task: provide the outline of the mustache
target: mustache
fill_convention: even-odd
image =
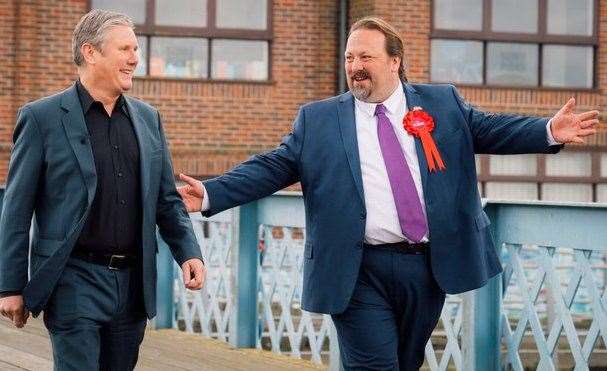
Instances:
[[[368,72],[364,70],[361,70],[357,71],[351,75],[351,79],[370,79],[370,76]]]

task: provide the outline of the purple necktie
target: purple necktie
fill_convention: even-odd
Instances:
[[[377,104],[375,112],[377,119],[377,125],[379,142],[391,187],[402,232],[412,242],[420,242],[427,232],[427,223],[415,185],[401,147],[389,119],[385,114],[386,110],[385,105]]]

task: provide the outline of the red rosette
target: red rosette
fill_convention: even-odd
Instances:
[[[420,138],[427,162],[429,170],[432,172],[438,169],[444,171],[446,168],[436,145],[430,133],[434,130],[435,124],[432,117],[420,107],[415,107],[406,114],[403,120],[404,129],[411,135]]]
[[[434,121],[432,117],[420,107],[415,107],[408,112],[405,116],[403,120],[404,127],[407,132],[412,135],[419,137],[420,135],[420,131],[426,131],[429,133],[433,131],[434,127]]]

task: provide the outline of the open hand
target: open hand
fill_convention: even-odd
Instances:
[[[583,138],[596,134],[596,127],[599,122],[598,117],[599,111],[594,110],[581,113],[578,114],[574,113],[575,109],[575,98],[570,98],[568,102],[557,112],[552,119],[550,128],[554,139],[559,143],[585,143]]]

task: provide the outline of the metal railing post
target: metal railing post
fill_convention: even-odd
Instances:
[[[236,286],[234,291],[235,297],[235,329],[236,335],[232,342],[232,344],[240,348],[255,348],[257,343],[258,321],[257,299],[258,295],[258,269],[259,253],[257,248],[258,242],[258,211],[259,205],[257,201],[239,207],[238,228],[238,240],[236,272],[237,278]]]
[[[499,371],[501,363],[500,347],[501,335],[501,316],[502,294],[502,274],[490,279],[486,285],[475,292],[474,299],[474,341],[475,371]],[[499,255],[501,249],[502,239],[499,234],[499,221],[497,217],[496,206],[490,204],[485,207],[485,211],[488,215],[491,221],[491,229],[494,242]]]

